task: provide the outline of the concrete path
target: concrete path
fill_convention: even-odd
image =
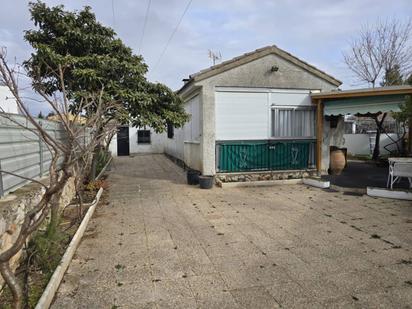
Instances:
[[[355,196],[297,185],[288,185],[266,188],[243,188],[203,190],[185,185],[182,171],[161,154],[117,158],[110,178],[109,204],[100,206],[59,290],[53,308],[280,308],[412,308],[412,204],[406,202]]]

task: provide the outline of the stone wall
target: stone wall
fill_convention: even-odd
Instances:
[[[274,171],[251,172],[237,173],[218,173],[216,176],[216,181],[219,185],[219,182],[227,183],[230,182],[240,182],[257,181],[280,180],[293,179],[297,179],[305,177],[315,176],[317,172],[311,169],[312,170],[296,170]]]
[[[2,252],[9,248],[15,241],[19,233],[22,222],[23,223],[26,213],[38,203],[44,193],[44,189],[38,184],[30,183],[3,198],[0,199],[0,252]],[[61,207],[68,205],[75,195],[74,177],[68,180],[68,182],[64,189],[60,202]],[[13,270],[17,269],[22,252],[21,250],[19,253],[15,255],[11,261],[11,265]],[[2,286],[4,282],[0,275],[0,286]]]

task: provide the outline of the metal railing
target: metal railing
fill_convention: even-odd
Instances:
[[[298,170],[315,169],[315,162],[316,140],[305,140],[299,139],[297,140],[271,140],[249,141],[226,141],[217,142],[216,147],[216,166],[218,172],[234,172],[257,171]]]

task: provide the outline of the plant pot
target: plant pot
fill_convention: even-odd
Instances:
[[[198,185],[199,183],[199,178],[200,172],[195,170],[190,169],[190,170],[187,171],[187,183],[190,185]]]
[[[214,180],[214,176],[206,176],[202,175],[198,177],[199,179],[200,188],[203,189],[211,189],[213,186]]]
[[[332,148],[330,154],[330,170],[332,175],[340,175],[346,165],[346,160],[345,151],[341,149],[337,148]]]

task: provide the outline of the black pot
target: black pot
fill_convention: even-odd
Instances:
[[[201,175],[200,177],[199,175],[199,180],[200,188],[203,189],[211,189],[213,186],[214,181],[214,177],[212,176],[205,176]]]
[[[198,185],[199,183],[199,178],[200,172],[195,170],[188,170],[187,173],[187,183],[190,185]]]

